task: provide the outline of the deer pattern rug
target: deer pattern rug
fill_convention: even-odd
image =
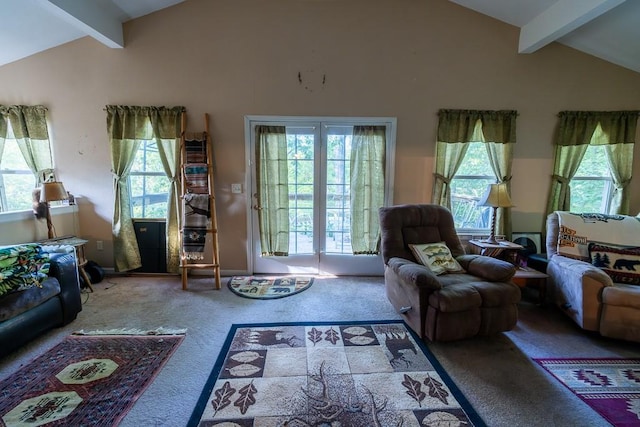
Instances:
[[[485,426],[483,422],[423,343],[401,321],[379,321],[375,322],[354,322],[233,325],[189,422],[188,426],[307,426],[336,425],[357,427],[446,425]]]

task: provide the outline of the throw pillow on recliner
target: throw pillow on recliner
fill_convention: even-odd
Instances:
[[[443,241],[438,243],[418,244],[410,244],[408,245],[417,260],[422,264],[429,268],[434,274],[439,275],[449,272],[460,273],[465,271],[461,266],[453,257],[449,249]]]
[[[610,276],[614,282],[627,284],[640,285],[640,247],[616,247],[593,242],[588,244],[588,248],[591,264],[601,269]]]

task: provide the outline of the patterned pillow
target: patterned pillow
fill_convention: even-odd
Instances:
[[[47,277],[50,267],[48,254],[43,252],[41,248],[38,244],[23,244],[0,249],[0,297],[10,293],[27,289],[34,286],[41,286],[42,281]]]
[[[592,265],[600,268],[609,275],[614,282],[619,283],[640,285],[640,247],[618,247],[597,243],[590,243],[588,247],[590,257]]]
[[[420,244],[410,244],[409,246],[416,259],[422,264],[428,267],[434,274],[438,275],[449,272],[464,272],[464,270],[458,262],[453,257],[449,249],[443,241],[438,243]]]

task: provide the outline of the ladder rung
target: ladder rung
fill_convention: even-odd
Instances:
[[[219,268],[219,264],[184,264],[186,265],[181,265],[180,268]]]

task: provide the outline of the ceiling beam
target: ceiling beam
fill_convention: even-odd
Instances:
[[[567,34],[579,27],[603,14],[626,1],[627,0],[560,0],[543,12],[521,28],[519,42],[519,53],[532,53]]]
[[[109,47],[114,48],[124,48],[124,41],[122,23],[120,19],[123,12],[110,0],[94,0],[88,1],[66,0],[45,0],[40,3],[49,10],[64,19],[78,29]]]

